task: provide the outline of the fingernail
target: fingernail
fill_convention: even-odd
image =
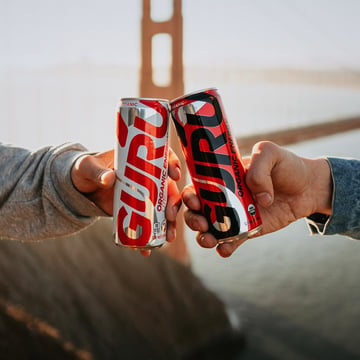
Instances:
[[[269,193],[265,192],[262,192],[255,195],[256,200],[260,206],[267,207],[271,205],[273,200],[271,195]]]
[[[100,180],[102,184],[106,184],[107,180],[106,179],[109,174],[113,172],[114,171],[108,170],[104,170],[100,177]]]
[[[100,179],[101,184],[106,184],[106,179],[108,172],[109,171],[105,171],[101,174]]]
[[[201,235],[200,235],[199,239],[199,243],[204,244],[205,240],[205,236],[203,234]]]

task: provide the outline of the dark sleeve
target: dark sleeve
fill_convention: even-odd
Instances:
[[[321,214],[314,214],[307,219],[310,229],[312,233],[319,233],[325,235],[339,234],[351,237],[355,239],[360,239],[360,160],[329,157],[328,160],[330,165],[333,182],[332,215],[328,217]]]

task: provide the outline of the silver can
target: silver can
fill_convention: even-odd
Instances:
[[[116,174],[116,181],[114,193],[113,231],[116,244],[136,249],[149,249],[162,246],[166,240],[166,220],[165,213],[167,198],[169,135],[169,105],[167,100],[143,98],[122,98],[117,115],[116,134],[116,142],[114,156],[114,166]]]

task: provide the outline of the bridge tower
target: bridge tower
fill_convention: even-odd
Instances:
[[[149,97],[156,97],[168,99],[172,99],[183,94],[184,89],[183,72],[183,33],[182,29],[183,25],[182,16],[182,0],[170,0],[173,4],[173,8],[172,17],[166,21],[158,22],[151,19],[151,0],[143,0],[143,10],[141,28],[141,69],[140,92],[140,96]],[[171,68],[171,77],[168,85],[163,86],[155,85],[153,77],[152,50],[152,38],[158,34],[168,34],[172,41],[172,45],[171,54],[164,54],[164,56],[171,56],[172,61]]]
[[[141,37],[141,59],[140,82],[140,96],[143,97],[161,98],[170,100],[182,95],[184,92],[183,67],[183,31],[182,8],[182,0],[167,0],[172,2],[172,16],[168,19],[164,21],[154,21],[151,17],[151,0],[142,0],[142,6]],[[170,56],[171,60],[170,79],[166,85],[159,85],[154,82],[153,45],[153,37],[158,34],[168,34],[171,40],[171,54],[164,54],[164,56]],[[175,242],[163,249],[168,255],[188,265],[190,261],[185,241],[184,225],[182,210],[178,214],[177,229],[177,237]],[[181,191],[185,183],[186,166],[175,131],[172,121],[170,127],[170,145],[177,154],[180,159],[182,168],[182,178],[178,185]]]

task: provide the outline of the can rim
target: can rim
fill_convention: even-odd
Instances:
[[[245,232],[239,234],[232,237],[227,238],[219,239],[217,241],[218,244],[229,243],[241,240],[246,240],[250,239],[263,228],[261,224],[255,228]]]
[[[198,90],[192,91],[190,92],[175,98],[170,101],[170,105],[171,104],[178,101],[183,99],[189,96],[203,92],[211,90],[213,90],[217,91],[219,89],[216,87],[207,87],[209,88],[205,88]]]
[[[142,97],[124,97],[120,98],[120,101],[142,101],[140,100],[154,101],[165,102],[169,102],[169,100],[167,99],[160,98]]]

